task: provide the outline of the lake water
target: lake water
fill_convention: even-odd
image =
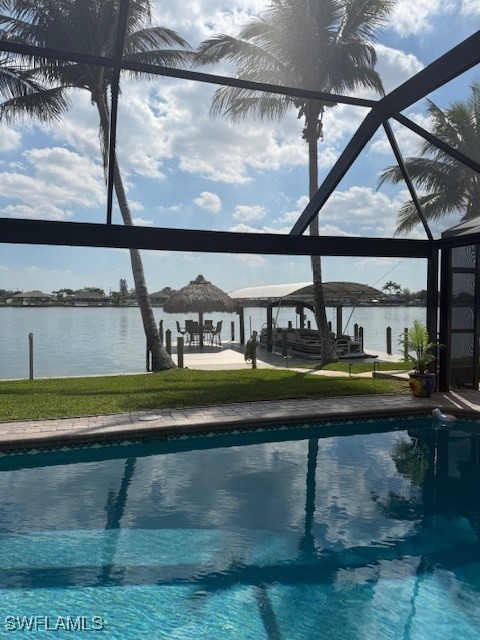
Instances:
[[[139,308],[5,307],[0,309],[0,379],[28,377],[28,333],[34,333],[34,365],[35,377],[61,376],[145,372],[145,341]],[[386,351],[385,331],[387,326],[392,327],[393,353],[400,353],[398,338],[405,327],[409,327],[416,318],[425,322],[426,310],[422,307],[358,307],[353,310],[345,307],[343,311],[344,332],[352,334],[354,322],[364,327],[365,349]],[[245,330],[248,337],[253,330],[260,331],[266,320],[266,310],[262,308],[246,308],[245,313]],[[223,320],[222,343],[231,340],[231,322],[235,322],[235,339],[239,337],[238,315],[234,314],[206,314],[214,323]],[[161,308],[154,308],[154,314],[157,321],[164,320],[164,330],[170,329],[174,340],[177,334],[175,320],[179,320],[182,326],[187,317],[197,319],[195,315],[165,314]],[[277,320],[278,326],[286,326],[289,319],[295,324],[296,318],[294,310],[285,308],[280,310]],[[335,328],[335,309],[328,309],[327,313]],[[311,313],[306,319],[313,320]]]

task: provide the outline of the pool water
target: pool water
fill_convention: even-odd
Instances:
[[[374,639],[417,640],[477,640],[480,636],[480,444],[476,422],[455,423],[453,428],[439,427],[430,417],[323,426],[314,425],[229,435],[182,438],[159,442],[0,457],[0,637],[66,638],[91,636],[109,639],[234,640],[370,640]]]

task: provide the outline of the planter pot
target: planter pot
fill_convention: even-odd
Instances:
[[[412,373],[408,375],[410,376],[409,386],[414,396],[417,397],[429,398],[434,390],[436,383],[436,377],[434,373]]]

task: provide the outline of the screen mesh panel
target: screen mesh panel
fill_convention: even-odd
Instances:
[[[476,245],[470,245],[469,246],[459,247],[452,249],[452,267],[465,268],[470,268],[474,269],[476,266]]]
[[[477,245],[452,249],[452,275],[451,324],[451,358],[450,365],[451,383],[456,386],[475,386],[478,375],[478,350],[477,325],[475,312],[476,306],[477,274]]]

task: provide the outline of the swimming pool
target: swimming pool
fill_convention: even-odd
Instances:
[[[480,637],[480,445],[476,422],[458,422],[451,428],[432,428],[432,418],[407,418],[253,431],[240,434],[174,438],[165,442],[135,443],[1,457],[0,466],[0,638],[22,630],[29,637],[72,638],[72,630],[110,639],[165,638],[171,640],[264,639],[271,640],[343,639],[470,640]]]

